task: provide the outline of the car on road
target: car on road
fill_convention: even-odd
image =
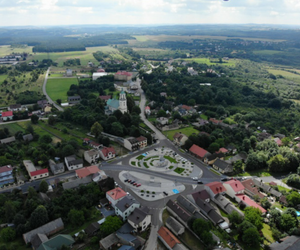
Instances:
[[[168,196],[168,193],[164,191],[163,194],[167,196]]]
[[[116,182],[114,182],[115,186],[118,187],[118,183]]]
[[[195,181],[199,180],[198,179],[198,177],[190,177]]]
[[[224,177],[226,178],[222,178],[221,181],[223,182],[228,181],[228,178]]]
[[[132,182],[130,181],[132,180],[128,179],[128,183]]]
[[[125,179],[124,182],[128,182],[128,179]]]
[[[198,184],[202,184],[204,183],[200,180],[198,180],[197,182]]]

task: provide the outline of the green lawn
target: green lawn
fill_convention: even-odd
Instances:
[[[168,160],[172,163],[178,163],[175,159],[169,156],[164,156],[164,158]]]
[[[140,160],[144,158],[146,156],[141,155],[135,158],[138,160]]]
[[[0,86],[2,84],[5,79],[6,79],[8,75],[2,74],[4,75],[0,75]]]
[[[184,172],[185,169],[183,168],[178,167],[173,171],[179,174],[182,174],[180,173]]]
[[[47,93],[53,101],[57,101],[55,100],[60,99],[63,101],[61,102],[67,102],[67,91],[69,91],[71,85],[73,84],[78,85],[78,83],[77,79],[63,78],[61,79],[48,79],[47,83],[46,88]]]
[[[202,114],[200,116],[201,119],[208,120],[208,117],[206,115]]]
[[[145,162],[143,163],[146,168],[149,168],[148,164]]]
[[[184,243],[192,250],[202,250],[207,249],[200,240],[195,237],[189,230],[185,230],[184,234],[183,234],[179,237],[179,241],[180,240]]]
[[[210,172],[211,171],[216,174],[220,176],[221,174],[214,170],[215,169],[210,168]]]
[[[7,128],[9,131],[11,135],[15,135],[16,132],[20,131],[25,132],[25,129],[18,124],[20,123],[13,123],[7,124],[3,123],[0,125],[0,129],[2,129]]]
[[[273,238],[270,226],[264,223],[263,222],[263,227],[262,232],[265,238],[271,243],[275,242],[274,238]]]
[[[261,170],[250,171],[238,174],[238,176],[254,176],[263,177],[272,176],[268,171],[267,169],[259,169]]]
[[[13,53],[21,53],[25,52],[28,53],[32,53],[32,48],[34,47],[30,46],[16,47],[12,47],[9,45],[2,45],[4,46],[0,46],[0,57],[12,54]]]
[[[62,77],[65,75],[62,73],[50,73],[49,76],[49,78],[54,77]]]
[[[136,166],[136,162],[135,161],[131,161],[130,164],[134,166]]]
[[[171,140],[172,142],[174,134],[177,133],[181,132],[181,133],[186,135],[187,137],[193,134],[193,133],[198,134],[199,132],[199,131],[195,129],[192,126],[184,128],[174,130],[166,131],[163,132],[164,135],[168,137],[167,138]]]

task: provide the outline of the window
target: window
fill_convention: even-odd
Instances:
[[[42,175],[39,176],[42,177]]]
[[[146,224],[146,220],[143,224],[144,226]]]

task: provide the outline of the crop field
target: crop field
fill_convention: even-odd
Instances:
[[[46,88],[47,93],[53,101],[54,101],[61,98],[62,102],[67,102],[67,92],[72,84],[78,85],[78,83],[77,79],[71,78],[63,78],[59,79],[48,79],[47,83]]]
[[[193,61],[200,64],[214,65],[231,66],[235,66],[235,65],[237,61],[238,60],[232,59],[227,60],[229,61],[224,61],[227,63],[217,63],[211,62],[209,58],[187,58],[189,59],[184,59],[185,61],[189,61],[189,62]]]
[[[134,36],[138,42],[142,42],[153,41],[157,42],[170,41],[177,41],[197,39],[209,39],[220,40],[235,39],[240,39],[256,41],[256,40],[263,41],[285,41],[283,40],[279,40],[273,39],[275,40],[270,39],[258,38],[236,37],[217,36],[213,36],[205,35],[207,36],[196,35],[188,36],[168,35],[144,35],[142,36]]]
[[[284,70],[274,69],[267,69],[269,73],[271,73],[275,75],[275,76],[277,75],[281,75],[286,78],[291,79],[295,79],[300,80],[300,75],[289,72]]]
[[[257,50],[252,52],[255,54],[262,55],[272,55],[277,54],[284,53],[284,51],[274,50]]]
[[[99,47],[88,47],[87,46],[86,51],[76,51],[66,52],[48,53],[50,54],[44,53],[34,53],[33,57],[30,58],[31,61],[32,59],[41,61],[41,60],[49,58],[56,62],[57,62],[59,67],[63,67],[63,62],[64,62],[68,59],[74,59],[79,58],[82,66],[86,66],[89,62],[97,63],[97,60],[94,58],[93,53],[98,51],[107,52],[111,53],[113,57],[120,58],[124,58],[120,55],[118,50],[112,47],[108,46],[101,46]]]
[[[12,47],[9,45],[2,45],[4,46],[0,46],[0,57],[4,56],[9,55],[12,53],[21,53],[25,52],[30,54],[31,52],[32,54],[32,48],[34,47],[30,46],[18,47]]]

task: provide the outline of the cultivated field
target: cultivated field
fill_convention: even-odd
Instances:
[[[257,50],[253,51],[254,54],[263,55],[272,55],[276,54],[285,53],[284,51],[274,50]]]
[[[20,48],[16,48],[12,47],[9,45],[2,45],[4,46],[0,46],[0,57],[12,54],[13,53],[21,53],[25,52],[28,53],[32,53],[32,48],[34,47],[30,46],[25,46]]]
[[[300,75],[296,74],[283,70],[275,69],[269,69],[271,68],[267,69],[269,73],[271,73],[275,75],[276,77],[276,75],[280,75],[284,77],[289,79],[300,80]]]
[[[77,79],[73,78],[63,78],[59,79],[48,79],[47,83],[46,88],[47,93],[53,101],[57,101],[56,100],[61,98],[62,102],[67,102],[67,92],[72,84],[78,85],[78,83]]]
[[[211,62],[209,58],[188,58],[183,60],[186,60],[184,61],[195,62],[201,64],[214,65],[231,66],[235,66],[235,65],[237,61],[236,59],[229,59],[228,61],[224,61],[224,63],[217,63]],[[216,60],[215,58],[214,60]]]

